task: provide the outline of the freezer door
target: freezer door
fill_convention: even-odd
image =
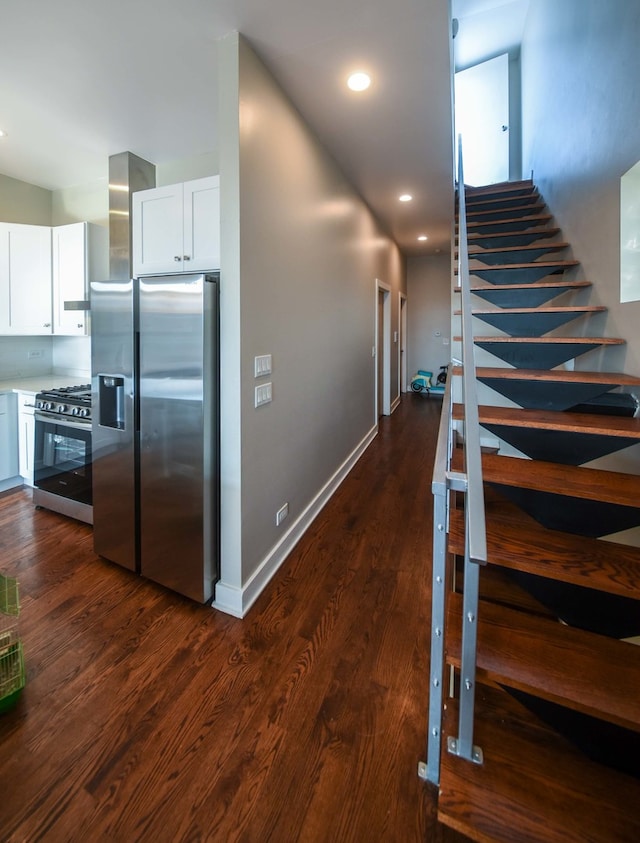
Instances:
[[[92,344],[92,420],[94,536],[94,546],[96,553],[130,570],[136,571],[136,491],[135,487],[136,437],[134,416],[134,290],[132,281],[100,281],[91,284]],[[114,392],[108,386],[116,383],[120,405],[117,409],[120,421],[118,425],[113,424],[111,400]]]
[[[139,284],[140,498],[141,574],[199,602],[205,602],[212,598],[217,556],[217,471],[216,458],[217,427],[211,423],[212,405],[218,399],[210,385],[217,382],[215,352],[217,345],[215,295],[217,288],[215,280],[203,274],[140,278]]]

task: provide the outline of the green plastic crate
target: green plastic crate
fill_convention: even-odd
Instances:
[[[17,617],[20,611],[18,591],[18,583],[16,578],[10,577],[0,574],[0,613],[11,616]]]
[[[16,629],[14,619],[18,617],[20,611],[17,579],[0,574],[0,714],[10,709],[18,700],[26,682],[23,648]],[[12,619],[12,623],[3,627],[1,621],[2,615]]]
[[[0,633],[0,713],[7,711],[17,702],[26,682],[22,642],[18,639],[13,631]]]

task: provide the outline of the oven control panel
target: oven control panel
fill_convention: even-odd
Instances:
[[[40,392],[35,396],[35,408],[45,413],[87,422],[91,420],[91,386],[87,384],[79,386],[59,388]]]

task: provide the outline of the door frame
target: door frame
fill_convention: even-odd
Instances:
[[[378,379],[378,365],[379,355],[382,354],[382,415],[391,415],[391,287],[376,277],[374,287],[375,292],[374,323],[375,329],[374,334],[375,338],[374,353],[374,414],[375,423],[378,424],[378,392],[379,388]],[[383,336],[379,337],[378,320],[379,296],[381,291],[383,295]]]
[[[398,375],[399,391],[400,395],[407,391],[407,370],[406,347],[407,325],[407,296],[404,292],[399,292],[398,297],[398,335],[399,339],[398,346]]]

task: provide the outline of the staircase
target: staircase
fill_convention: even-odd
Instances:
[[[565,369],[563,365],[587,352],[623,343],[625,339],[600,336],[586,326],[606,308],[567,301],[589,289],[589,281],[575,279],[580,263],[564,256],[568,247],[532,182],[526,181],[466,190],[469,268],[476,320],[502,332],[493,337],[474,330],[474,344],[495,356],[496,365],[476,367],[476,378],[494,398],[478,408],[480,428],[500,441],[500,450],[482,455],[487,537],[487,565],[480,570],[473,743],[483,751],[481,765],[448,752],[446,740],[442,743],[438,812],[439,820],[476,841],[525,841],[622,843],[640,840],[640,646],[621,640],[640,635],[640,548],[602,538],[640,524],[640,476],[584,466],[590,461],[640,443],[640,418],[635,417],[640,378],[628,373]],[[446,552],[457,586],[447,597],[444,656],[459,686],[464,611],[459,560],[465,553],[465,515],[461,508],[451,509]],[[458,693],[444,704],[443,736],[457,735]],[[452,469],[463,468],[463,448],[453,453]],[[453,419],[463,418],[463,406],[453,405]]]

